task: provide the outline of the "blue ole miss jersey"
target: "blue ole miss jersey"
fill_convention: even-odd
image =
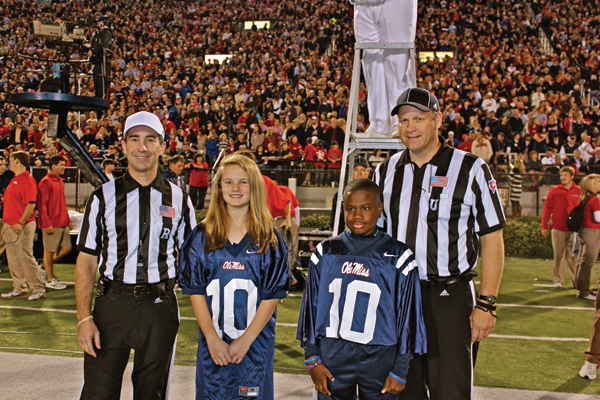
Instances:
[[[275,229],[279,245],[275,248],[271,248],[265,253],[258,253],[259,247],[252,243],[247,235],[240,243],[235,245],[228,243],[224,249],[205,253],[206,236],[202,226],[197,226],[183,244],[180,260],[179,282],[184,294],[205,295],[215,330],[222,339],[229,343],[241,336],[250,324],[262,300],[285,298],[288,285],[288,251],[284,240]],[[249,398],[273,399],[273,373],[275,326],[275,312],[265,327],[253,343],[241,363],[218,367],[212,360],[206,342],[201,330],[197,358],[196,399],[245,399]]]
[[[406,245],[389,237],[377,246],[357,252],[346,233],[319,243],[311,257],[308,280],[303,298],[297,334],[297,339],[301,341],[303,347],[310,345],[318,345],[321,338],[335,338],[366,345],[398,345],[397,352],[403,354],[409,352],[422,354],[426,352],[426,332],[423,320],[418,273],[413,254]]]

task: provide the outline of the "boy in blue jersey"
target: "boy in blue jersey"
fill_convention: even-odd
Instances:
[[[305,350],[305,365],[319,393],[318,398],[340,400],[356,399],[357,387],[360,399],[396,399],[405,386],[410,362],[414,353],[421,354],[426,353],[426,333],[422,314],[419,279],[413,254],[407,246],[377,229],[377,221],[382,211],[379,186],[368,179],[359,179],[351,182],[345,189],[343,198],[346,224],[350,230],[319,244],[311,258],[308,277],[300,314],[297,336]]]

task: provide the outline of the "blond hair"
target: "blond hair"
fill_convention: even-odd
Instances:
[[[221,181],[225,168],[232,166],[238,166],[248,174],[250,186],[250,199],[248,211],[245,217],[245,223],[250,240],[260,248],[259,253],[265,253],[270,245],[274,247],[278,245],[277,239],[273,227],[273,219],[268,208],[266,187],[259,169],[254,161],[243,155],[235,154],[225,158],[221,163],[212,184],[210,205],[206,217],[200,224],[204,227],[207,239],[205,248],[206,252],[224,249],[227,238],[227,228],[230,218],[222,192]]]
[[[600,179],[600,174],[589,174],[582,179],[580,183],[581,192],[580,199],[582,201],[587,198],[597,194],[594,189],[594,187],[598,179]]]
[[[519,159],[517,159],[516,161],[515,159],[514,167],[518,169],[522,175],[526,173],[526,168],[524,163],[523,160]]]

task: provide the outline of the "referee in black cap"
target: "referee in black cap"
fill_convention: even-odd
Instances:
[[[124,175],[95,189],[87,202],[78,239],[78,255],[75,278],[79,345],[84,351],[84,382],[80,399],[119,399],[122,378],[132,348],[136,351],[132,376],[135,400],[166,399],[179,321],[178,304],[174,289],[177,272],[177,254],[186,236],[196,224],[192,202],[180,188],[162,179],[158,173],[159,157],[165,149],[164,130],[158,117],[147,112],[139,112],[128,117],[125,123],[123,149],[128,161],[128,169]],[[97,269],[101,276],[93,293]],[[96,300],[92,312],[92,299],[95,293]]]
[[[486,163],[475,155],[451,148],[439,134],[442,118],[437,98],[426,90],[418,88],[407,89],[400,97],[391,113],[398,116],[399,136],[407,149],[393,155],[378,166],[372,179],[379,184],[383,194],[385,229],[387,233],[408,245],[415,255],[420,276],[424,318],[427,331],[427,353],[412,360],[405,390],[400,395],[400,399],[464,400],[473,398],[473,371],[478,343],[493,331],[496,321],[496,299],[504,264],[504,248],[502,234],[505,221],[502,205],[495,181]],[[481,273],[478,297],[473,281],[481,243]]]

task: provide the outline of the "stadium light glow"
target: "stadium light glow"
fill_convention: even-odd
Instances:
[[[206,64],[212,64],[216,61],[220,64],[222,64],[225,60],[230,59],[234,56],[231,54],[207,54],[209,55],[205,55],[204,59]]]
[[[442,60],[447,57],[452,58],[454,58],[454,52],[450,51],[422,51],[418,53],[418,57],[420,62],[424,63],[433,58],[436,57],[441,60]]]
[[[247,30],[251,30],[253,25],[256,25],[259,30],[264,29],[269,30],[270,28],[270,21],[245,21],[244,25],[244,29]]]

